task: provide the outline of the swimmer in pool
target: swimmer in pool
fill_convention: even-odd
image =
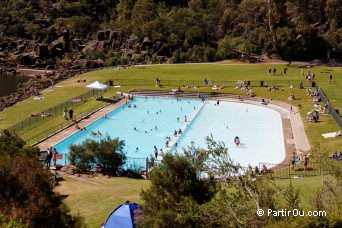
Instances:
[[[235,146],[239,146],[240,142],[240,140],[238,136],[236,136],[234,140],[234,143],[237,145]]]

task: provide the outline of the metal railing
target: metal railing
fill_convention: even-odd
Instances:
[[[312,176],[316,176],[327,175],[332,173],[332,171],[324,168],[321,163],[317,162],[311,162],[309,161],[305,168],[304,161],[296,161],[295,165],[292,165],[292,160],[291,162],[290,160],[288,164],[279,164],[263,163],[259,163],[259,165],[258,169],[261,174],[265,174],[262,171],[264,165],[267,169],[269,171],[265,173],[269,175],[273,178],[278,179],[294,179],[307,177]]]
[[[107,105],[108,104],[103,105],[103,103],[98,103],[98,105],[96,105],[79,114],[75,115],[72,120],[69,119],[59,124],[52,127],[45,131],[30,138],[26,140],[26,144],[29,145],[33,145],[33,146],[39,143],[41,139],[43,139],[53,134],[57,133],[62,130],[68,127],[69,127],[69,125],[74,123],[78,121],[86,116],[99,109]]]
[[[8,130],[12,133],[19,133],[30,130],[44,122],[53,118],[59,115],[62,115],[64,108],[69,109],[74,108],[81,104],[86,100],[98,94],[96,90],[92,90],[73,98],[68,101],[61,104],[55,106],[39,113],[30,114],[30,117],[16,124],[15,124],[7,129]]]
[[[315,87],[318,92],[319,90],[319,93],[321,100],[324,104],[326,108],[326,113],[330,113],[338,125],[339,125],[340,129],[342,129],[342,122],[341,118],[339,114],[339,110],[334,108],[329,101],[329,100],[325,94],[322,88],[316,83],[315,82]]]
[[[210,87],[214,85],[219,85],[229,87],[234,87],[238,85],[238,83],[236,80],[232,81],[224,80],[208,80],[205,84],[204,80],[166,80],[162,79],[164,80],[160,80],[160,86],[176,86],[174,87],[182,86],[187,86]],[[259,80],[247,80],[242,82],[248,86],[257,87],[273,86],[277,87],[294,86],[294,87],[298,86],[302,82],[306,86],[311,86],[311,82],[308,82],[300,80],[282,80],[266,79],[261,81]],[[106,83],[111,86],[117,85],[126,86],[156,86],[156,80],[136,79],[112,79]]]

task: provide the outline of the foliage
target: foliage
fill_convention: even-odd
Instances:
[[[91,18],[87,16],[73,16],[69,18],[57,18],[55,24],[56,27],[60,34],[61,33],[62,33],[64,29],[67,29],[72,32],[75,36],[83,38],[87,36],[90,33],[94,31],[96,27]]]
[[[7,130],[1,134],[0,139],[0,201],[1,203],[0,212],[4,217],[0,218],[1,222],[6,224],[9,228],[11,224],[25,227],[21,224],[26,224],[30,227],[56,227],[60,226],[65,227],[82,226],[83,222],[82,218],[70,215],[69,209],[67,209],[58,195],[54,193],[51,184],[51,173],[43,168],[39,163],[35,154],[37,148],[25,147],[23,141],[15,135],[11,135]]]
[[[300,59],[325,58],[327,49],[341,49],[342,45],[341,39],[342,3],[338,0],[329,0],[325,1],[311,0],[304,1],[298,0],[283,0],[275,1],[253,0],[226,1],[216,0],[166,1],[139,0],[93,1],[84,0],[80,1],[63,0],[51,1],[29,1],[16,0],[1,2],[0,12],[1,24],[0,30],[6,38],[13,36],[41,40],[45,40],[49,33],[46,24],[37,22],[44,17],[57,31],[58,35],[62,35],[64,29],[68,29],[77,38],[85,38],[94,37],[97,29],[114,29],[121,32],[124,38],[128,38],[132,35],[139,37],[147,36],[154,42],[167,42],[168,50],[167,56],[174,62],[198,62],[214,61],[236,56],[236,51],[257,54],[277,55],[285,59]],[[207,48],[217,50],[216,58],[208,57],[200,57]],[[240,40],[238,45],[226,43],[230,40]],[[201,46],[202,52],[197,48]]]
[[[200,179],[197,167],[192,161],[190,157],[184,157],[177,155],[173,155],[167,154],[164,158],[162,165],[154,168],[150,175],[151,187],[145,191],[141,191],[141,198],[145,201],[144,210],[148,217],[144,220],[145,225],[151,227],[179,227],[187,224],[179,218],[179,214],[183,211],[187,209],[189,204],[200,205],[210,200],[214,195],[217,190],[215,182],[212,178],[206,179]],[[168,223],[173,220],[172,224]]]
[[[27,225],[20,222],[17,222],[13,220],[7,221],[6,222],[6,217],[0,214],[0,226],[4,228],[14,228],[12,227],[19,228],[24,228],[28,227]]]
[[[20,155],[27,155],[27,157],[34,157],[34,156],[38,150],[37,148],[32,148],[24,147],[25,145],[25,141],[15,134],[13,136],[8,130],[4,130],[0,135],[0,153],[1,157],[5,158],[6,157],[10,159]]]
[[[308,227],[327,226],[339,227],[342,223],[340,208],[342,204],[340,175],[332,182],[324,180],[323,188],[317,194],[315,201],[313,201],[310,209],[317,211],[326,211],[326,215],[306,217],[290,215],[286,212],[295,210],[303,212],[300,199],[301,191],[291,185],[284,187],[277,186],[273,180],[267,175],[257,175],[250,170],[244,171],[242,176],[240,166],[234,164],[229,157],[228,149],[222,143],[214,141],[212,137],[208,137],[207,141],[210,149],[206,150],[195,148],[190,148],[184,151],[184,155],[167,155],[164,162],[158,167],[154,168],[151,174],[151,186],[147,191],[142,191],[141,196],[144,201],[143,210],[145,217],[142,225],[152,227],[171,227],[175,226],[188,227],[256,227],[263,226],[280,227],[284,226],[291,227]],[[205,189],[216,190],[209,193],[209,197],[202,201],[198,201],[192,193],[194,188],[202,181],[208,184]],[[259,216],[256,212],[263,209],[265,215]],[[195,179],[188,172],[190,166]],[[211,177],[219,178],[214,182]],[[204,174],[208,174],[208,178],[204,178]],[[287,216],[281,215],[282,210]],[[228,180],[219,182],[217,180]],[[335,169],[340,171],[340,167]]]
[[[76,166],[80,172],[84,172],[91,167],[95,165],[100,165],[104,171],[113,172],[125,163],[126,156],[123,151],[124,141],[117,139],[112,139],[108,136],[98,141],[90,139],[86,139],[85,141],[78,145],[72,144],[69,148],[70,152],[69,157],[70,162]]]

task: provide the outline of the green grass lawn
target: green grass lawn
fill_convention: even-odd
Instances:
[[[118,206],[122,204],[128,200],[137,203],[141,205],[142,201],[139,195],[142,189],[146,189],[150,186],[150,182],[147,180],[140,180],[121,177],[115,177],[108,179],[107,177],[81,178],[64,176],[64,181],[61,181],[55,190],[62,195],[67,196],[64,201],[70,208],[73,214],[79,214],[85,218],[86,224],[90,227],[100,227],[101,224],[105,222],[110,213]],[[319,175],[314,177],[306,177],[302,179],[292,179],[291,182],[295,189],[301,189],[300,198],[300,206],[304,211],[313,210],[312,205],[316,193],[321,186],[322,179]],[[281,179],[275,181],[275,184],[282,189],[290,184],[290,179]],[[328,176],[324,177],[328,179],[332,179]]]
[[[54,190],[62,195],[67,196],[64,201],[70,208],[73,214],[79,214],[85,218],[86,224],[90,227],[100,227],[101,224],[105,222],[110,213],[118,206],[124,203],[128,200],[131,202],[140,203],[142,202],[139,195],[142,189],[147,189],[151,183],[147,180],[137,179],[132,179],[124,177],[119,177],[109,178],[105,177],[85,178],[78,178],[74,176],[74,178],[64,176],[64,181],[59,182],[59,184]]]

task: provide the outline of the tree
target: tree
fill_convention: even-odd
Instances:
[[[152,22],[157,16],[157,7],[152,0],[137,0],[132,11],[132,22],[135,24],[140,24],[140,26],[135,26],[135,32],[134,30],[135,35],[143,36],[147,35],[146,34],[144,27],[146,27],[148,23]]]
[[[51,179],[52,175],[50,170],[44,170],[42,165],[38,161],[36,153],[38,148],[26,146],[24,142],[17,136],[7,131],[0,134],[0,203],[1,201],[0,214],[6,218],[0,217],[0,224],[4,223],[12,224],[14,221],[18,223],[17,225],[25,224],[31,227],[79,227],[84,225],[83,218],[71,215],[69,209],[63,204],[62,199],[58,194],[54,193],[51,183]]]
[[[261,226],[275,224],[279,221],[288,219],[286,217],[280,218],[269,216],[259,217],[256,212],[259,208],[265,211],[269,209],[276,210],[283,208],[292,208],[300,205],[298,189],[290,188],[277,188],[274,183],[267,175],[261,176],[252,176],[250,171],[245,171],[244,175],[238,175],[242,171],[239,165],[235,165],[229,157],[228,150],[223,143],[215,142],[212,138],[208,138],[209,150],[193,148],[184,151],[184,156],[167,154],[161,165],[154,168],[150,175],[151,187],[145,191],[141,191],[141,196],[144,202],[143,207],[144,218],[143,225],[150,227],[248,227]],[[216,181],[224,177],[230,177],[229,181],[225,182]],[[286,194],[285,201],[280,200],[278,195]],[[213,177],[217,178],[215,181]]]
[[[80,172],[85,172],[87,169],[95,164],[100,165],[104,171],[113,172],[125,163],[126,156],[123,151],[124,145],[124,141],[117,138],[112,140],[109,135],[104,139],[99,140],[101,141],[96,141],[91,139],[87,139],[79,145],[72,144],[69,148],[70,152],[69,155],[69,159],[72,164],[76,165]]]
[[[190,205],[197,206],[209,201],[213,197],[217,190],[215,181],[211,178],[205,179],[200,178],[198,171],[198,167],[192,160],[193,157],[167,154],[164,158],[163,163],[160,167],[155,167],[150,174],[151,187],[145,191],[141,191],[141,196],[144,202],[144,212],[147,216],[143,223],[149,227],[181,227],[187,224],[190,220],[183,218],[187,215],[186,211]]]

